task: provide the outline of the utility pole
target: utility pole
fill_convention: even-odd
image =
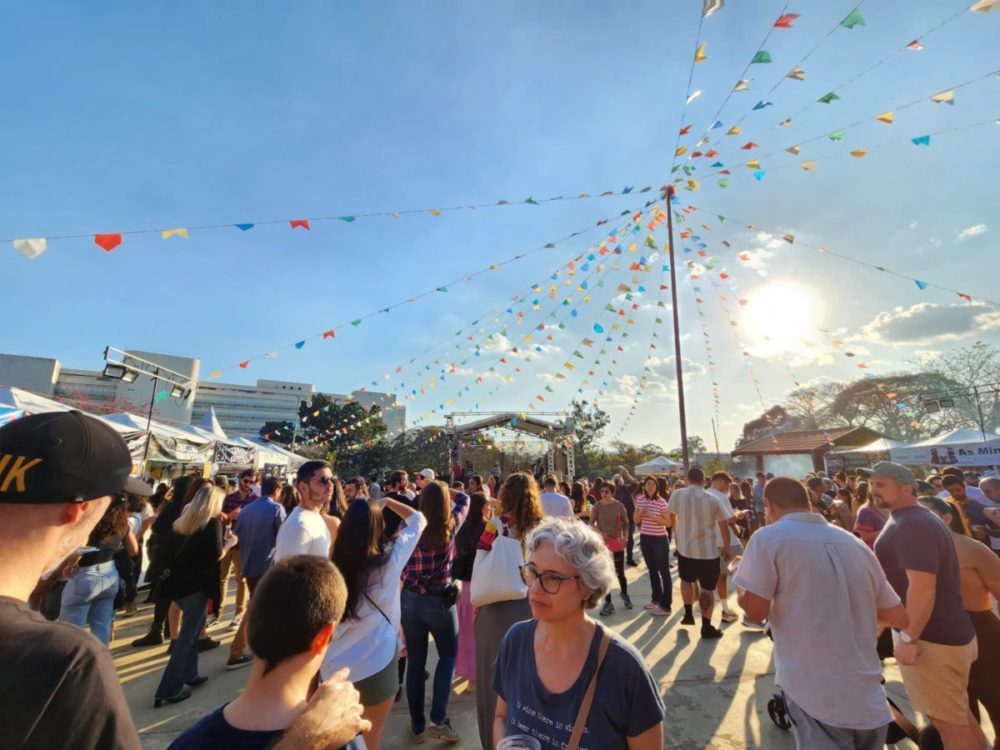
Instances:
[[[668,185],[665,191],[668,235],[668,253],[670,270],[675,359],[682,457],[685,475],[689,469],[689,452],[687,436],[686,414],[679,328],[679,317],[673,228],[671,203],[675,193],[674,185]]]

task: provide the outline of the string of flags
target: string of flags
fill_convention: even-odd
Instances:
[[[316,223],[352,223],[359,220],[375,218],[389,218],[398,219],[407,215],[425,215],[437,218],[449,212],[486,209],[519,205],[538,205],[555,202],[574,201],[623,196],[635,193],[647,193],[653,190],[652,186],[636,187],[627,185],[620,189],[565,196],[561,195],[545,198],[536,198],[532,195],[520,200],[501,199],[494,201],[434,208],[406,209],[274,220],[258,220],[243,222],[223,222],[209,224],[128,230],[106,233],[83,233],[61,234],[30,238],[14,238],[0,239],[0,243],[11,244],[14,249],[30,260],[35,259],[47,251],[49,241],[76,240],[89,240],[106,253],[110,253],[121,247],[127,237],[146,235],[159,235],[163,241],[175,238],[189,240],[191,233],[207,231],[234,230],[243,233],[265,226],[286,226],[291,230],[311,231]]]

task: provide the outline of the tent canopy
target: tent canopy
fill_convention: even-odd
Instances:
[[[651,460],[639,465],[635,465],[635,471],[637,475],[650,474],[671,473],[683,469],[683,464],[661,455]]]
[[[870,443],[860,446],[846,446],[832,450],[829,452],[835,454],[852,453],[884,453],[888,452],[892,449],[904,445],[901,441],[894,440],[887,438],[881,438]]]
[[[910,447],[953,446],[963,444],[976,444],[983,443],[984,439],[982,431],[974,429],[963,428],[959,428],[914,444]],[[985,441],[1000,440],[1000,435],[988,432],[986,432]]]

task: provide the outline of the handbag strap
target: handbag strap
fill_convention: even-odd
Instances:
[[[599,672],[607,653],[611,638],[611,632],[600,624],[596,625],[602,632],[602,638],[599,646],[595,668],[574,724],[573,731],[565,750],[578,750],[593,701],[596,690]]]

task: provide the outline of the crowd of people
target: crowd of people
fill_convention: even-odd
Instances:
[[[108,650],[116,616],[134,615],[143,555],[153,614],[150,632],[132,643],[139,649],[166,645],[169,656],[152,699],[154,708],[185,701],[211,677],[199,670],[199,653],[219,646],[208,630],[227,625],[233,632],[226,669],[250,668],[245,690],[178,736],[173,748],[380,747],[392,705],[405,693],[411,742],[461,740],[448,714],[456,674],[475,695],[479,745],[491,750],[504,738],[527,736],[525,747],[660,749],[664,741],[664,700],[639,651],[600,622],[615,613],[614,587],[623,608],[634,609],[627,572],[642,559],[651,590],[643,609],[656,619],[673,613],[673,575],[679,577],[684,627],[696,625],[696,603],[702,639],[717,640],[739,618],[730,600],[730,576],[746,628],[768,628],[774,640],[776,678],[800,748],[880,747],[892,718],[881,681],[881,658],[894,651],[911,704],[930,718],[936,740],[945,748],[983,748],[979,706],[1000,726],[1000,623],[994,611],[999,588],[1000,480],[948,470],[919,483],[908,468],[885,462],[855,475],[814,473],[799,480],[759,473],[754,482],[694,467],[683,477],[634,477],[622,466],[610,480],[545,476],[541,486],[527,471],[484,478],[461,464],[446,483],[431,469],[342,481],[326,461],[307,461],[288,482],[247,469],[235,479],[182,476],[155,491],[129,475],[132,460],[122,439],[100,421],[72,412],[24,417],[0,429],[0,677],[0,747],[140,747]],[[225,616],[229,588],[236,589],[231,618]],[[432,639],[437,657],[432,675],[427,664]]]

